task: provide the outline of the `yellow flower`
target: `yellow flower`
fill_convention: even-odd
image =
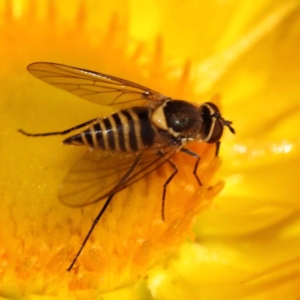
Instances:
[[[10,299],[101,299],[293,299],[299,296],[299,266],[300,235],[298,171],[299,167],[299,97],[300,62],[299,53],[300,29],[300,4],[296,1],[264,1],[257,3],[234,1],[190,1],[182,3],[152,1],[147,3],[114,1],[107,3],[96,1],[20,1],[4,1],[0,5],[0,55],[2,64],[0,121],[2,125],[1,158],[0,295]],[[166,166],[116,196],[92,235],[72,271],[65,272],[98,212],[100,203],[83,209],[72,209],[60,204],[57,197],[57,190],[67,172],[84,153],[85,149],[61,146],[59,137],[29,138],[16,132],[19,127],[32,133],[62,130],[96,117],[108,115],[112,109],[94,105],[36,80],[25,71],[26,65],[36,61],[51,61],[98,71],[128,79],[155,89],[166,95],[199,103],[213,99],[220,104],[222,113],[228,119],[233,120],[237,136],[224,132],[219,159],[214,157],[215,145],[198,144],[190,146],[202,157],[199,174],[206,187],[199,187],[193,176],[193,159],[178,154],[175,159],[180,171],[168,187],[166,201],[166,223],[160,217],[162,186],[171,170]]]

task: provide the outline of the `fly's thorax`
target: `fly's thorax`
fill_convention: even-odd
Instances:
[[[188,102],[180,100],[167,100],[153,112],[151,119],[152,123],[158,128],[166,131],[176,139],[189,140],[196,140],[211,143],[215,143],[221,138],[223,131],[223,125],[219,110],[215,104],[207,102],[198,107]]]

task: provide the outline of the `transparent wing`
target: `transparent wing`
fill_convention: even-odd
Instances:
[[[123,79],[108,75],[83,69],[68,66],[60,64],[45,62],[37,62],[28,66],[28,71],[36,77],[52,85],[72,93],[87,100],[103,105],[112,106],[121,109],[132,106],[140,106],[151,105],[151,101],[161,101],[167,99],[165,96],[155,91],[132,82]]]
[[[69,171],[60,187],[59,194],[60,199],[63,204],[74,207],[80,207],[92,204],[120,191],[136,182],[155,170],[171,158],[180,148],[178,145],[166,148],[146,150],[137,154],[131,153],[115,153],[92,149],[87,152]],[[157,155],[158,151],[160,151],[161,155]]]

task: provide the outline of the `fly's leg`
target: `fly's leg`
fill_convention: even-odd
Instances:
[[[162,216],[162,220],[165,221],[165,216],[164,212],[165,202],[166,190],[168,185],[177,173],[178,171],[178,169],[175,163],[171,160],[171,159],[166,162],[174,169],[173,173],[172,173],[164,184],[163,187],[162,207],[162,211],[161,212]],[[159,150],[158,155],[162,156],[164,154],[160,151]]]
[[[220,140],[219,142],[218,140],[216,143],[216,149],[215,156],[218,156],[221,144]]]
[[[69,272],[70,272],[77,260],[86,244],[92,233],[94,229],[98,223],[100,219],[110,203],[114,195],[113,193],[112,195],[108,197],[105,203],[100,212],[94,220],[92,225],[87,234],[80,248],[72,262],[67,270]]]
[[[86,244],[92,233],[94,229],[98,223],[100,219],[106,210],[112,199],[115,194],[116,193],[112,193],[107,199],[104,205],[101,210],[97,216],[94,220],[92,225],[87,234],[80,248],[72,262],[67,270],[69,272],[70,272],[77,260]],[[132,164],[128,170],[120,180],[117,185],[119,185],[123,184],[132,173],[133,172],[140,161],[142,157],[143,153],[141,151],[136,157]]]
[[[64,135],[76,130],[81,129],[79,128],[85,127],[97,121],[99,119],[97,118],[90,120],[81,124],[77,125],[73,127],[63,131],[57,132],[42,133],[34,134],[28,133],[24,131],[21,129],[17,130],[21,133],[27,136],[35,137],[42,136],[60,135]]]
[[[195,162],[193,173],[199,185],[202,186],[201,180],[200,179],[197,174],[197,171],[198,167],[201,157],[196,153],[190,150],[185,148],[181,148],[180,151],[195,158],[196,160],[196,164]]]
[[[193,173],[197,180],[199,185],[202,186],[202,184],[197,174],[197,171],[198,167],[201,157],[196,153],[186,148],[181,148],[180,151],[195,158],[196,160],[196,162],[194,168]],[[219,140],[217,143],[216,141],[216,149],[215,156],[218,156],[221,144]]]

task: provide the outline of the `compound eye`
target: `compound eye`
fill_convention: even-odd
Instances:
[[[219,109],[214,103],[210,102],[206,102],[203,104],[206,104],[210,109],[210,111],[214,111],[213,112],[218,114],[220,113]]]
[[[208,143],[215,143],[219,141],[223,133],[223,127],[224,127],[222,122],[218,119],[216,119],[213,125],[213,127],[210,138],[209,139],[207,142]]]

